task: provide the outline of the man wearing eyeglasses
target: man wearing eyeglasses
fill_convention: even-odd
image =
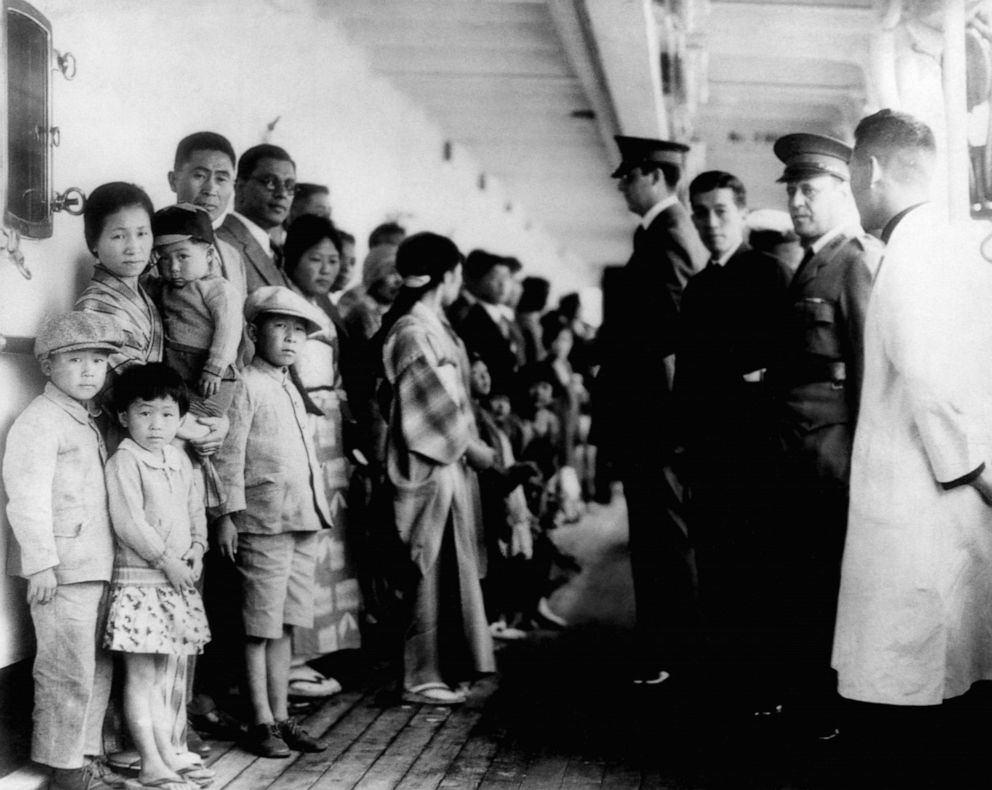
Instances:
[[[677,193],[688,145],[634,137],[616,137],[623,161],[613,174],[630,210],[642,218],[634,237],[634,252],[626,266],[614,272],[605,287],[604,320],[598,339],[600,366],[594,399],[593,441],[613,462],[617,477],[622,481],[628,510],[630,551],[636,614],[636,642],[631,681],[642,686],[660,686],[669,676],[669,671],[687,663],[687,650],[694,632],[693,573],[682,514],[681,488],[672,469],[674,453],[671,394],[678,311],[685,282],[707,261],[707,254]]]
[[[279,227],[288,214],[293,197],[296,175],[294,162],[284,149],[270,144],[263,144],[251,148],[244,152],[238,162],[235,186],[234,211],[230,212],[216,232],[217,238],[234,246],[244,259],[247,292],[250,293],[262,286],[272,285],[287,286],[288,282],[278,266],[276,249],[269,234],[271,230]]]

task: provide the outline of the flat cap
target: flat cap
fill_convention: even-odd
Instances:
[[[690,150],[689,146],[681,143],[646,138],[623,136],[614,137],[620,151],[621,163],[613,173],[611,177],[616,178],[623,176],[632,169],[641,165],[650,163],[655,164],[668,163],[682,168],[685,164],[685,155]]]
[[[322,327],[322,317],[313,306],[301,296],[284,286],[263,286],[251,293],[245,301],[244,314],[247,322],[252,323],[260,316],[267,314],[275,314],[286,315],[301,319],[306,323],[308,335],[320,331]]]
[[[777,182],[784,182],[821,175],[832,175],[847,182],[850,178],[849,164],[852,154],[852,148],[836,139],[820,135],[804,133],[794,133],[778,138],[773,147],[774,153],[786,166],[784,172]]]
[[[109,352],[117,352],[124,345],[126,338],[123,330],[116,320],[107,315],[85,311],[72,311],[47,321],[37,336],[34,345],[35,358],[41,359],[52,353],[79,350],[101,350]]]
[[[152,228],[155,246],[163,246],[177,242],[191,239],[210,244],[214,244],[214,235],[210,215],[205,209],[190,203],[180,203],[159,210],[152,216]]]

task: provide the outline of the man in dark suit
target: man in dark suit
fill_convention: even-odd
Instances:
[[[863,341],[865,316],[872,278],[881,254],[881,245],[861,230],[850,189],[850,148],[841,142],[813,134],[790,134],[775,141],[774,152],[786,166],[780,181],[786,184],[790,214],[806,253],[788,288],[780,365],[775,377],[780,399],[779,432],[786,463],[783,484],[783,517],[793,528],[783,531],[783,547],[790,572],[787,596],[791,604],[786,649],[794,680],[793,709],[818,737],[829,738],[837,733],[831,708],[836,695],[836,675],[829,669],[842,554],[847,522],[850,461],[864,365]]]
[[[515,313],[507,303],[513,276],[520,268],[520,263],[514,259],[496,255],[480,250],[473,250],[467,257],[464,265],[465,277],[475,299],[456,328],[469,351],[479,356],[488,368],[493,388],[497,391],[515,394],[517,389],[517,371],[525,361],[523,337],[515,320]]]
[[[616,137],[623,161],[613,174],[630,210],[642,218],[634,238],[634,252],[627,265],[612,278],[605,296],[604,320],[599,334],[597,355],[601,363],[595,390],[592,443],[612,460],[617,477],[622,481],[629,515],[630,550],[636,609],[636,649],[632,680],[636,683],[653,685],[665,682],[672,667],[686,660],[694,629],[693,569],[682,515],[681,488],[672,468],[675,448],[671,391],[678,311],[685,282],[708,258],[685,209],[675,195],[688,147],[678,143],[630,137]]]
[[[682,472],[690,493],[688,506],[690,534],[697,564],[700,608],[704,618],[708,658],[714,671],[711,690],[735,701],[744,712],[772,710],[779,698],[769,686],[772,675],[768,648],[780,623],[769,617],[773,580],[779,578],[774,521],[776,455],[772,401],[763,374],[774,362],[778,316],[790,276],[785,264],[748,246],[743,237],[746,224],[746,189],[739,179],[726,172],[712,171],[696,176],[689,188],[692,219],[711,257],[708,266],[688,281],[681,303],[675,384],[675,395],[685,456]]]
[[[233,246],[244,261],[247,294],[265,285],[287,286],[288,282],[278,265],[276,248],[269,235],[272,230],[279,228],[288,214],[292,202],[295,185],[295,163],[283,148],[263,143],[244,152],[238,162],[234,202],[235,210],[228,214],[216,232],[217,238]]]

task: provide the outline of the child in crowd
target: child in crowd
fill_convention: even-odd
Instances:
[[[206,524],[202,496],[195,485],[192,466],[185,454],[171,445],[189,405],[188,390],[179,375],[163,363],[130,366],[116,381],[113,400],[119,422],[128,434],[107,464],[106,475],[111,520],[118,541],[105,638],[106,648],[124,653],[125,679],[125,718],[141,760],[139,785],[175,790],[188,786],[184,780],[206,785],[215,774],[197,763],[181,758],[175,746],[175,724],[185,725],[185,705],[177,712],[167,700],[173,697],[185,702],[185,684],[172,689],[172,673],[167,670],[169,656],[187,656],[199,653],[210,636],[201,598],[194,585],[200,574],[206,543]]]
[[[226,413],[232,399],[235,379],[234,367],[243,326],[242,311],[243,300],[234,286],[219,274],[215,259],[213,230],[208,212],[192,204],[182,203],[159,210],[152,218],[153,243],[162,284],[158,297],[165,328],[164,361],[179,373],[194,394],[189,403],[193,415],[220,416]]]
[[[332,525],[304,401],[288,373],[308,335],[321,329],[320,317],[306,300],[283,286],[262,286],[249,296],[244,307],[249,333],[256,346],[256,356],[238,380],[230,412],[231,429],[215,461],[228,498],[217,510],[216,538],[220,554],[238,562],[242,577],[246,672],[254,722],[248,733],[247,747],[262,757],[288,757],[290,748],[314,753],[325,748],[288,716],[288,677],[291,661],[291,627],[313,627],[317,531]]]
[[[522,369],[521,374],[528,398],[525,410],[521,415],[524,427],[524,446],[521,459],[535,462],[545,479],[550,480],[556,472],[560,464],[561,422],[555,411],[554,390],[552,375],[548,366],[537,362]]]
[[[50,790],[80,790],[108,786],[98,777],[110,778],[102,761],[92,759],[102,753],[102,727],[111,685],[111,660],[97,643],[107,587],[113,567],[114,549],[104,476],[105,446],[93,418],[97,412],[92,401],[104,385],[110,356],[119,354],[126,338],[118,325],[107,316],[74,311],[43,326],[33,349],[48,380],[44,391],[17,418],[9,431],[3,461],[3,483],[8,498],[7,513],[17,545],[12,554],[12,571],[28,579],[27,597],[38,647],[34,663],[35,700],[31,759],[53,768]]]

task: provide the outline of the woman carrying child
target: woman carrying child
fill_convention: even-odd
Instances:
[[[456,299],[461,285],[462,256],[452,241],[434,233],[419,233],[404,240],[397,253],[397,266],[404,284],[382,327],[384,372],[392,393],[389,414],[388,475],[394,487],[394,513],[399,534],[407,545],[417,572],[404,648],[404,700],[449,705],[465,702],[465,693],[456,683],[496,669],[480,584],[480,529],[476,488],[470,484],[468,465],[475,469],[488,469],[494,462],[494,452],[477,437],[468,390],[468,363],[464,346],[445,318],[444,309]]]
[[[104,646],[123,653],[125,671],[124,716],[142,762],[137,786],[173,790],[189,788],[188,780],[202,786],[210,783],[214,773],[178,753],[173,738],[174,707],[185,704],[185,687],[174,688],[169,656],[180,658],[200,653],[210,636],[201,598],[194,585],[201,572],[206,542],[206,521],[202,497],[194,483],[193,467],[186,455],[171,444],[188,409],[188,392],[179,375],[162,363],[128,367],[115,383],[114,406],[120,424],[128,434],[107,464],[106,475],[109,507],[117,548]]]

